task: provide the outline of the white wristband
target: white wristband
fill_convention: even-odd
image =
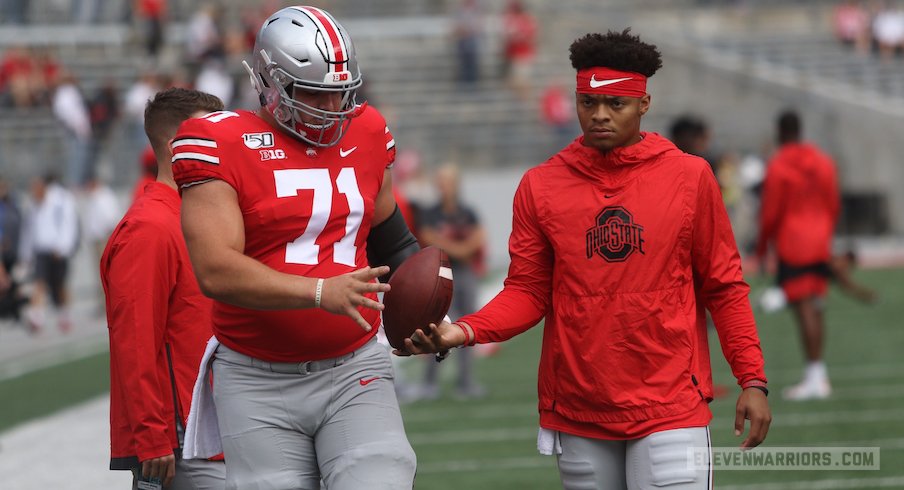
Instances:
[[[324,278],[319,278],[316,284],[315,295],[315,299],[314,304],[315,308],[320,308],[321,304],[323,284],[324,284]]]

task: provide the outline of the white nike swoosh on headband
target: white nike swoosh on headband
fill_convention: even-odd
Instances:
[[[605,80],[601,80],[597,81],[595,78],[595,75],[593,75],[589,83],[591,88],[597,88],[632,79],[631,77],[622,78]]]

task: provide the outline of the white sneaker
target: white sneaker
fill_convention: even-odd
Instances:
[[[831,394],[831,386],[827,380],[811,381],[805,380],[798,384],[783,389],[782,394],[783,398],[790,401],[819,400],[828,398]]]

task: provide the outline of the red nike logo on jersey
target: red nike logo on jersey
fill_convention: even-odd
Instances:
[[[378,377],[375,377],[367,379],[363,378],[359,380],[359,382],[361,386],[365,386],[371,383],[376,380],[381,379]]]

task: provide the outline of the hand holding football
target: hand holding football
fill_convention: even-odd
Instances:
[[[383,319],[384,329],[390,344],[395,348],[404,348],[404,339],[409,337],[418,329],[424,329],[431,323],[439,325],[450,308],[453,291],[453,279],[450,260],[442,249],[430,246],[425,248],[405,260],[392,275],[389,281],[392,290],[385,293],[383,299]]]

